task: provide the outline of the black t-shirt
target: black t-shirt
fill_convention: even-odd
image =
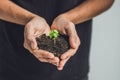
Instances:
[[[78,50],[76,54],[67,62],[63,70],[62,71],[58,71],[55,66],[47,63],[43,63],[39,61],[27,50],[23,47],[24,37],[24,26],[19,25],[0,20],[0,80],[82,80],[82,78],[86,77],[89,71],[89,51],[90,47],[91,29],[91,23],[92,21],[90,20],[80,24],[76,25],[76,29],[79,37],[80,37],[81,41],[81,45]],[[60,14],[69,10],[81,4],[85,0],[12,0],[13,2],[22,7],[36,14],[45,18],[50,26],[54,18]]]

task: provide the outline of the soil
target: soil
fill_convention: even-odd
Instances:
[[[49,36],[47,36],[44,34],[40,36],[36,38],[36,39],[39,49],[45,50],[50,52],[54,54],[55,56],[60,57],[60,55],[67,51],[70,47],[68,39],[68,37],[63,35],[59,35],[54,41],[54,39],[50,39]]]

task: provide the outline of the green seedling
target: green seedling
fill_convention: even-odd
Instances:
[[[54,44],[56,44],[56,38],[59,36],[59,32],[56,30],[51,30],[49,35],[50,39],[53,39],[54,40]]]

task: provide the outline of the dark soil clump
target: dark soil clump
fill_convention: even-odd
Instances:
[[[61,54],[67,51],[70,47],[68,39],[68,37],[60,35],[55,39],[55,42],[54,39],[50,39],[49,36],[47,36],[44,34],[40,36],[36,38],[36,39],[39,49],[45,50],[50,52],[54,54],[55,56],[60,57]]]

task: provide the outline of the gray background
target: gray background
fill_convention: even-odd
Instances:
[[[116,0],[114,4],[111,9],[110,9],[106,12],[94,18],[93,27],[92,43],[91,47],[90,64],[90,72],[89,77],[90,79],[88,80],[120,80],[120,0]]]

